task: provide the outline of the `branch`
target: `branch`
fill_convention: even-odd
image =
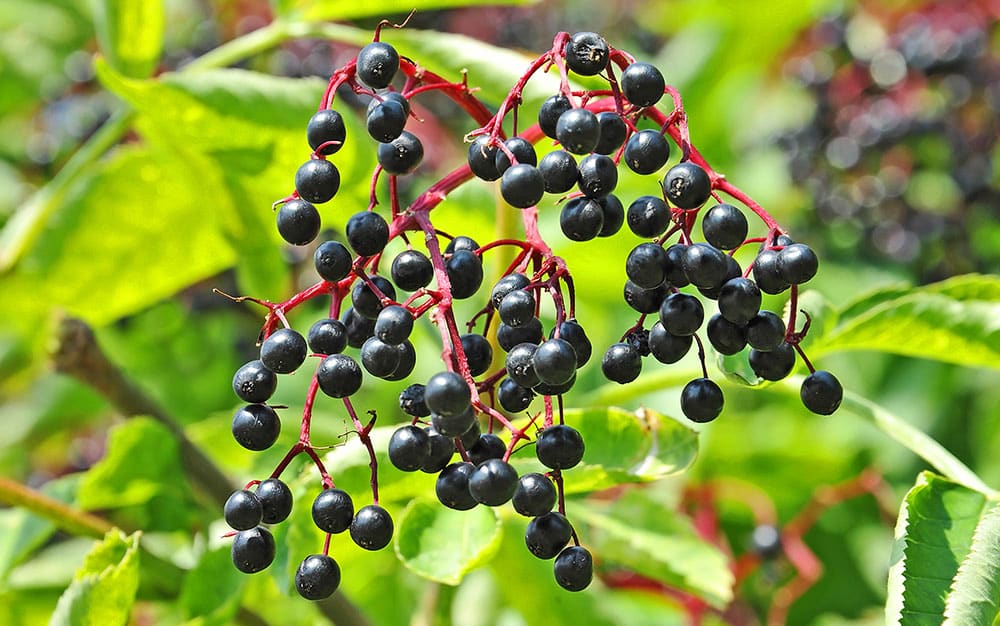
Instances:
[[[61,530],[75,536],[83,536],[101,539],[114,527],[109,522],[89,513],[78,509],[6,477],[0,477],[0,502],[16,507],[20,507],[49,521]]]

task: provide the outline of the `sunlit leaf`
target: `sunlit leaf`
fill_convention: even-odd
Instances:
[[[104,540],[96,545],[88,555],[69,588],[64,592],[50,621],[50,626],[110,626],[123,625],[128,622],[139,581],[139,533],[126,537],[117,529],[108,533]]]
[[[166,18],[163,0],[101,0],[94,2],[96,27],[101,49],[115,68],[125,75],[137,78],[144,78],[150,75],[156,67],[163,47]]]
[[[962,562],[952,583],[945,609],[945,624],[949,626],[990,626],[1000,620],[1000,507],[994,506],[981,519],[975,530],[968,554]]]

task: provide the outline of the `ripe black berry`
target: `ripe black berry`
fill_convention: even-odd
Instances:
[[[232,433],[235,440],[244,448],[255,451],[261,451],[270,448],[277,439],[281,428],[280,420],[274,409],[264,404],[250,404],[241,408],[235,413],[232,423]]]
[[[602,360],[602,372],[607,379],[621,384],[625,384],[636,379],[641,371],[641,356],[634,346],[626,343],[616,343],[609,347]]]
[[[496,163],[496,157],[499,150],[496,145],[490,145],[490,137],[483,135],[478,137],[471,143],[468,151],[467,162],[474,175],[483,180],[488,181],[493,181],[498,179],[502,173],[497,170]]]
[[[517,208],[527,208],[535,205],[544,197],[545,182],[541,172],[535,167],[529,164],[519,163],[508,168],[501,177],[501,194],[507,203]]]
[[[380,215],[373,211],[362,211],[351,216],[348,220],[346,226],[346,236],[351,249],[360,256],[372,256],[382,252],[389,240],[389,229],[386,220]]]
[[[435,484],[435,490],[437,498],[444,506],[456,510],[468,510],[474,508],[478,503],[469,492],[469,480],[476,467],[472,463],[464,462],[457,462],[447,466],[440,473]]]
[[[494,308],[498,307],[505,296],[515,290],[522,289],[530,284],[530,280],[523,274],[518,273],[514,273],[505,276],[498,280],[491,291],[491,303]]]
[[[719,287],[726,280],[728,270],[727,255],[708,243],[695,243],[688,246],[684,253],[682,265],[685,274],[691,284],[700,288],[711,289]]]
[[[312,518],[316,526],[324,532],[337,534],[343,532],[349,528],[354,516],[354,506],[351,496],[344,490],[331,487],[320,492],[314,500],[311,509]]]
[[[777,259],[778,272],[782,280],[790,284],[798,285],[806,282],[816,275],[818,267],[818,259],[812,249],[804,244],[794,243],[786,246],[778,252]]]
[[[321,219],[318,211],[314,205],[301,199],[293,199],[283,204],[277,214],[276,222],[279,233],[286,242],[295,245],[305,245],[313,241],[319,233],[321,226]]]
[[[412,344],[409,340],[405,340],[395,346],[398,356],[398,360],[396,368],[390,373],[381,377],[388,381],[396,381],[401,380],[409,376],[412,372],[416,363],[416,351]]]
[[[370,504],[358,510],[350,527],[350,534],[354,542],[360,547],[372,551],[379,550],[388,545],[391,540],[394,526],[391,516],[384,508],[376,504]]]
[[[234,538],[231,550],[232,559],[235,566],[242,572],[250,574],[261,571],[269,566],[275,557],[275,543],[272,535],[267,529],[260,527],[238,532]]]
[[[229,526],[236,530],[248,530],[260,524],[262,519],[262,506],[260,501],[253,492],[245,490],[238,490],[231,493],[224,506],[224,519]]]
[[[579,178],[578,187],[588,198],[597,199],[607,195],[615,189],[618,179],[617,166],[611,158],[602,154],[592,154],[583,158],[578,166]]]
[[[780,381],[790,374],[795,364],[795,350],[790,344],[783,342],[771,351],[750,350],[749,363],[756,375],[767,381]]]
[[[572,535],[572,527],[566,517],[557,512],[553,511],[536,517],[529,522],[525,535],[525,542],[530,552],[535,556],[541,559],[551,559],[557,555],[569,541]]]
[[[513,347],[508,353],[505,360],[505,367],[509,378],[519,385],[529,388],[534,386],[540,382],[534,368],[534,355],[538,347],[535,343],[523,342]]]
[[[589,361],[592,351],[592,345],[583,328],[575,319],[567,319],[558,325],[553,327],[549,334],[549,338],[555,338],[558,329],[558,337],[567,341],[572,345],[577,357],[576,367],[580,368]]]
[[[593,76],[602,72],[607,65],[610,53],[608,43],[599,35],[592,32],[579,32],[574,34],[566,44],[565,53],[567,66],[573,71],[583,76]]]
[[[320,154],[327,155],[333,154],[341,148],[346,137],[346,128],[342,117],[337,111],[330,109],[324,109],[313,114],[308,123],[306,131],[308,144],[314,151],[318,150]],[[320,150],[319,149],[322,144],[328,144]]]
[[[722,285],[718,297],[718,308],[723,317],[735,324],[746,325],[759,311],[762,297],[760,291],[754,282],[748,278],[738,277],[729,280]]]
[[[261,346],[260,357],[263,365],[275,373],[284,374],[293,372],[304,362],[307,352],[307,346],[305,338],[299,333],[289,328],[281,328],[276,330],[264,340]]]
[[[339,586],[341,579],[341,572],[339,566],[333,558],[323,554],[315,554],[307,557],[300,563],[295,575],[295,581],[296,589],[303,598],[310,600],[320,600],[328,597],[334,593]]]
[[[430,410],[426,405],[424,398],[425,385],[414,383],[405,388],[400,394],[399,399],[399,404],[402,411],[408,415],[415,417],[425,417],[430,415]]]
[[[445,263],[447,275],[451,284],[452,298],[457,299],[463,299],[468,298],[475,294],[482,284],[484,274],[482,258],[474,252],[467,250],[459,250],[452,253]]]
[[[581,591],[588,587],[593,577],[593,561],[590,552],[581,546],[570,546],[561,551],[554,562],[554,575],[557,582],[560,586],[569,591]]]
[[[248,403],[262,403],[267,401],[277,388],[277,377],[273,371],[269,369],[259,360],[253,360],[240,367],[234,375],[232,383],[235,394]]]
[[[395,345],[388,344],[373,336],[367,339],[361,349],[361,360],[363,368],[375,377],[384,378],[394,373],[399,364],[400,353]]]
[[[353,307],[349,307],[343,316],[342,322],[346,329],[347,335],[347,342],[350,347],[356,348],[360,348],[369,337],[373,336],[374,331],[375,315],[371,319],[361,316]]]
[[[665,330],[661,322],[656,322],[649,331],[648,340],[648,346],[651,354],[661,363],[669,364],[677,362],[687,354],[693,342],[693,335],[676,336]]]
[[[664,79],[660,71],[654,66],[648,63],[638,62],[629,65],[623,72],[619,82],[624,96],[629,102],[638,107],[647,107],[655,105],[663,96],[665,85]]]
[[[604,226],[604,211],[596,200],[583,197],[579,197],[568,201],[560,211],[560,227],[565,236],[570,240],[582,242],[591,240],[598,236]]]
[[[508,463],[500,459],[492,458],[484,461],[475,469],[469,478],[469,493],[477,502],[490,506],[499,506],[510,500],[516,491],[518,484],[518,476],[516,470]]]
[[[749,345],[759,351],[769,351],[778,347],[784,339],[786,328],[782,319],[771,311],[764,310],[757,313],[747,324],[747,338]]]
[[[524,387],[509,378],[504,378],[501,382],[497,390],[497,400],[502,408],[507,411],[512,413],[516,413],[527,409],[536,394],[529,388]]]
[[[762,292],[774,295],[783,292],[791,285],[782,277],[779,267],[779,254],[777,250],[771,249],[764,249],[758,253],[753,263],[753,277],[758,287]]]
[[[611,111],[605,111],[597,114],[597,117],[600,129],[599,142],[593,151],[599,154],[610,155],[621,147],[626,137],[628,130],[622,118],[618,113]]]
[[[529,473],[520,477],[517,488],[511,500],[515,511],[522,515],[533,517],[543,515],[551,511],[557,500],[557,491],[552,480],[540,473]]]
[[[308,202],[317,203],[325,203],[334,197],[339,189],[340,183],[340,176],[339,171],[334,164],[324,159],[311,159],[299,167],[295,175],[295,187],[300,197]]]
[[[705,214],[702,224],[702,230],[707,242],[717,248],[724,250],[732,250],[741,245],[746,238],[748,230],[748,223],[744,214],[735,206],[723,203],[714,206]]]
[[[574,187],[580,178],[575,158],[568,152],[564,150],[555,150],[545,155],[538,164],[538,169],[543,178],[545,191],[549,193],[565,193]]]
[[[662,168],[669,158],[670,152],[669,144],[662,134],[657,131],[648,129],[637,132],[628,139],[623,155],[624,161],[629,168],[639,174],[651,174]]]
[[[383,307],[381,297],[384,296],[390,300],[395,300],[396,295],[395,290],[391,282],[382,276],[370,275],[369,280],[382,294],[377,296],[367,281],[358,281],[354,286],[351,293],[352,304],[355,313],[370,320],[376,320]]]
[[[366,120],[367,131],[372,138],[379,142],[390,142],[401,134],[407,122],[408,112],[399,101],[392,99],[387,99],[381,102],[372,100],[374,106],[370,106]]]
[[[560,116],[556,126],[556,135],[559,142],[565,150],[575,154],[582,155],[591,153],[597,145],[600,135],[600,126],[595,114],[586,109],[580,108],[575,108],[566,111]]]
[[[452,438],[440,434],[431,427],[424,429],[428,436],[430,452],[423,465],[421,465],[420,470],[426,473],[437,473],[443,470],[448,464],[455,451],[455,444]]]
[[[362,382],[362,372],[360,366],[352,357],[342,354],[333,354],[326,357],[320,364],[316,373],[316,379],[321,390],[330,397],[339,398],[347,397],[359,390]]]
[[[497,307],[497,312],[503,323],[513,326],[520,326],[535,317],[535,308],[536,304],[535,299],[531,292],[523,289],[510,291],[501,301],[499,307]]]
[[[557,385],[540,382],[532,388],[536,394],[544,396],[556,396],[564,394],[572,388],[576,380],[575,372],[574,375],[565,382]]]
[[[394,175],[405,175],[415,170],[422,160],[424,153],[423,145],[416,136],[408,131],[403,131],[400,136],[388,143],[380,143],[377,150],[377,160],[387,174]]]
[[[518,163],[530,165],[534,166],[537,165],[537,156],[533,145],[526,140],[520,137],[513,137],[508,139],[504,142],[504,146],[511,152]],[[495,158],[495,163],[497,171],[502,175],[512,164],[511,160],[504,151],[498,148]]]
[[[430,454],[430,441],[426,431],[414,425],[405,425],[395,430],[389,442],[388,453],[390,460],[395,467],[403,471],[416,471],[426,462]]]
[[[450,240],[445,249],[445,254],[452,254],[460,250],[467,250],[473,252],[477,251],[480,246],[475,240],[469,237],[460,235],[455,237]]]
[[[676,336],[693,335],[700,327],[704,318],[704,310],[700,300],[692,295],[681,293],[673,293],[665,298],[659,310],[659,317],[664,329]]]
[[[754,528],[751,537],[751,543],[750,550],[764,559],[772,559],[776,557],[781,553],[782,549],[781,537],[779,529],[772,525],[768,524],[761,524]]]
[[[353,257],[344,245],[339,242],[333,240],[324,242],[317,247],[314,253],[314,265],[318,274],[325,280],[332,282],[336,282],[347,276],[351,272]]]
[[[515,346],[521,343],[526,343],[537,344],[541,342],[543,337],[543,330],[540,322],[537,318],[533,318],[526,323],[516,327],[501,323],[497,330],[497,340],[503,350],[509,351]]]
[[[462,414],[470,408],[471,394],[468,385],[461,375],[454,372],[441,372],[434,375],[428,380],[424,392],[424,400],[428,408],[434,413],[444,416],[453,416]]]
[[[637,285],[630,280],[627,280],[623,290],[623,295],[624,299],[629,306],[640,313],[648,314],[657,312],[666,296],[669,294],[669,287],[666,282],[652,289],[645,289]]]
[[[568,341],[561,339],[550,339],[543,342],[535,350],[532,358],[535,372],[540,382],[550,385],[560,385],[569,381],[575,374],[577,356],[573,347]]]
[[[383,42],[373,42],[363,47],[358,55],[356,68],[358,78],[367,85],[375,89],[382,89],[388,87],[399,68],[399,56],[396,50],[390,45]]]
[[[711,195],[711,182],[708,175],[704,169],[696,164],[686,161],[672,167],[667,173],[662,184],[665,195],[676,206],[683,209],[693,209],[702,205]]]
[[[557,139],[556,129],[559,117],[565,112],[571,109],[572,105],[566,96],[559,94],[550,97],[543,102],[540,108],[538,116],[538,124],[545,135],[553,139]]]
[[[568,469],[577,465],[582,459],[585,447],[583,439],[578,430],[563,424],[558,424],[546,428],[539,433],[536,444],[536,454],[540,462],[551,469]]]
[[[626,219],[629,229],[639,237],[648,238],[656,237],[665,231],[670,222],[671,217],[669,208],[660,197],[646,195],[638,198],[631,203],[627,211]]]
[[[307,337],[309,347],[314,353],[326,355],[342,352],[347,347],[347,330],[343,323],[336,319],[328,318],[317,320],[310,328]]]
[[[402,290],[412,292],[427,286],[434,277],[433,266],[427,256],[416,250],[408,249],[398,254],[394,259],[391,266],[391,277],[396,286]]]
[[[487,339],[482,335],[474,333],[461,335],[460,340],[470,372],[471,376],[478,376],[486,372],[489,368],[492,362],[493,352],[492,347]]]
[[[815,413],[822,415],[829,415],[835,412],[841,403],[843,396],[843,389],[838,379],[830,372],[823,370],[817,370],[804,379],[800,389],[800,397],[806,408]]]
[[[680,288],[688,285],[689,281],[683,269],[683,262],[688,245],[678,243],[668,246],[666,250],[670,262],[668,267],[667,282],[676,288]]]
[[[262,522],[269,524],[279,523],[287,518],[292,509],[293,499],[291,491],[284,482],[276,478],[270,478],[263,481],[258,485],[255,494],[262,505]]]
[[[388,344],[397,345],[401,343],[409,337],[412,331],[414,322],[413,316],[408,309],[400,305],[391,305],[381,310],[376,318],[374,332],[375,337]]]
[[[744,326],[734,324],[726,319],[720,314],[715,314],[710,319],[707,325],[707,335],[710,342],[717,352],[724,355],[731,355],[740,352],[746,345],[746,330]]]
[[[490,433],[484,433],[479,436],[472,446],[467,448],[467,452],[472,463],[477,466],[490,459],[501,459],[506,452],[506,444],[497,435]]]
[[[699,423],[705,423],[714,420],[721,413],[724,403],[724,399],[721,389],[715,382],[707,378],[698,378],[687,383],[682,391],[681,398],[681,408],[685,416],[692,421]]]
[[[624,208],[621,202],[615,194],[609,193],[603,197],[596,199],[603,212],[603,224],[601,229],[598,234],[598,237],[609,237],[619,232],[624,222],[625,216]]]
[[[659,244],[649,242],[640,244],[631,251],[626,259],[625,270],[629,279],[637,285],[645,289],[652,289],[662,284],[666,277],[667,266],[669,262],[666,252]]]

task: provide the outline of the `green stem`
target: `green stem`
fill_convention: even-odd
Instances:
[[[75,536],[86,536],[101,540],[113,527],[110,523],[89,513],[85,512],[5,477],[0,477],[0,502],[16,507],[22,508],[51,522],[60,529]]]

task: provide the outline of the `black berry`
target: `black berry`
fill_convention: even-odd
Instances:
[[[559,142],[565,150],[575,154],[582,155],[588,154],[594,151],[600,137],[600,126],[595,114],[586,109],[580,108],[575,108],[566,111],[560,116],[556,126],[556,135]]]
[[[604,155],[610,155],[621,147],[625,140],[628,130],[625,123],[622,118],[618,113],[611,111],[605,111],[597,114],[598,123],[600,128],[599,140],[593,151]]]
[[[425,287],[430,283],[434,276],[433,266],[428,257],[419,251],[408,249],[398,254],[393,260],[391,267],[391,277],[396,286],[402,290],[412,292]]]
[[[375,89],[382,89],[388,87],[399,68],[399,56],[396,50],[390,45],[383,42],[373,42],[363,47],[358,55],[356,68],[358,78],[367,85]]]
[[[236,530],[249,530],[259,525],[262,520],[262,506],[260,501],[253,492],[245,490],[238,490],[231,493],[224,506],[224,519],[229,526]]]
[[[564,150],[555,150],[545,155],[538,164],[538,169],[542,176],[544,183],[544,191],[550,193],[565,193],[574,187],[580,178],[575,158],[568,152]]]
[[[441,372],[429,378],[424,391],[424,400],[428,408],[434,413],[445,416],[453,416],[462,414],[470,408],[471,394],[468,385],[461,375],[454,372]]]
[[[630,137],[627,141],[623,156],[625,164],[636,173],[645,175],[654,173],[664,166],[669,158],[670,152],[669,144],[662,134],[654,130],[641,130]]]
[[[674,335],[693,335],[700,327],[704,318],[704,310],[700,300],[692,295],[681,293],[673,293],[665,298],[659,310],[659,317],[664,329]]]
[[[561,551],[554,562],[554,575],[557,582],[560,586],[569,591],[581,591],[588,587],[593,577],[593,561],[590,552],[581,546],[570,546]]]
[[[469,478],[469,493],[477,502],[490,506],[498,506],[504,504],[512,498],[518,486],[518,476],[516,470],[508,463],[500,459],[493,458],[483,461],[473,472]]]
[[[646,195],[638,198],[631,203],[627,211],[626,218],[629,229],[637,236],[645,238],[657,237],[666,230],[671,218],[670,210],[666,203],[659,197]]]
[[[577,356],[573,347],[568,341],[561,339],[550,339],[541,343],[535,350],[532,358],[535,372],[540,382],[550,385],[560,385],[569,381],[575,374]]]
[[[707,378],[697,378],[686,384],[681,395],[681,408],[685,416],[692,421],[699,423],[705,423],[714,420],[721,413],[724,403],[724,399],[721,389],[715,382]]]
[[[711,182],[708,175],[704,169],[696,164],[686,161],[672,167],[667,173],[663,181],[663,190],[668,200],[678,207],[684,209],[693,209],[702,205],[711,195]]]
[[[332,282],[336,282],[347,276],[351,272],[353,257],[344,245],[336,241],[326,241],[319,245],[314,252],[314,265],[318,274],[325,280]]]
[[[611,158],[602,154],[591,154],[581,160],[578,168],[579,172],[578,188],[586,196],[593,199],[598,199],[612,192],[616,187],[618,180],[617,166]]]
[[[497,390],[497,400],[502,408],[508,412],[515,413],[526,410],[536,394],[529,388],[524,387],[518,384],[510,378],[504,378],[501,382]]]
[[[321,390],[330,397],[339,398],[347,397],[359,390],[362,383],[362,372],[360,366],[352,357],[342,354],[333,354],[326,357],[321,363],[316,372],[316,379]]]
[[[329,155],[338,151],[342,146],[346,138],[346,128],[342,117],[337,111],[330,109],[325,109],[313,114],[308,123],[306,131],[308,144],[314,150],[323,155]],[[324,144],[328,144],[320,150]]]
[[[403,131],[399,136],[388,143],[380,143],[377,150],[377,160],[387,174],[394,175],[405,175],[415,170],[422,160],[424,155],[423,145],[416,136],[408,131]]]
[[[735,206],[723,203],[714,206],[705,214],[702,224],[702,230],[707,242],[717,248],[724,250],[731,250],[740,246],[746,238],[748,230],[748,223],[744,214]]]
[[[305,360],[307,353],[307,344],[305,338],[299,333],[289,328],[281,328],[276,330],[264,340],[261,346],[260,357],[263,365],[275,373],[284,374],[294,372]]]
[[[300,197],[305,200],[312,203],[325,203],[334,197],[339,189],[340,183],[340,176],[339,171],[334,164],[324,159],[311,159],[299,167],[295,175],[295,187]]]
[[[594,239],[602,231],[604,224],[604,211],[596,200],[584,197],[577,197],[566,202],[560,213],[560,227],[565,236],[570,240],[582,242]]]
[[[334,593],[339,586],[341,579],[341,572],[339,566],[333,558],[323,554],[315,554],[307,557],[300,563],[295,575],[295,583],[297,592],[304,598],[310,600],[320,600],[328,597]]]
[[[314,500],[311,509],[312,518],[316,526],[324,532],[337,534],[343,532],[349,528],[354,516],[354,506],[351,496],[344,490],[331,487],[320,492]]]
[[[351,216],[348,220],[346,226],[346,236],[351,249],[360,256],[372,256],[381,252],[388,242],[389,236],[388,224],[382,216],[373,211],[362,211]]]
[[[610,51],[608,44],[600,35],[592,32],[579,32],[574,34],[566,44],[565,53],[567,66],[573,71],[583,76],[593,76],[602,72],[607,65],[609,59]]]
[[[382,507],[376,504],[370,504],[358,510],[350,527],[350,536],[359,547],[372,551],[379,550],[388,545],[391,540],[394,527],[392,519],[388,512]]]
[[[541,559],[552,559],[566,546],[572,535],[572,527],[566,517],[559,513],[554,511],[535,517],[529,523],[525,535],[525,542],[530,552],[535,556]]]
[[[557,491],[552,480],[540,473],[529,473],[520,477],[517,488],[512,499],[512,503],[516,512],[522,515],[533,517],[543,515],[551,511],[557,500]]]
[[[551,469],[568,469],[577,465],[582,459],[585,448],[583,438],[577,430],[564,424],[558,424],[546,428],[539,433],[536,444],[536,454],[540,462]]]
[[[428,459],[431,451],[429,437],[424,430],[414,425],[405,425],[395,430],[388,445],[388,456],[393,465],[400,470],[409,472],[419,470]]]
[[[295,245],[305,245],[313,241],[319,233],[321,226],[321,219],[318,211],[314,205],[301,199],[293,199],[283,204],[277,214],[276,222],[279,233],[286,242]]]
[[[468,510],[474,508],[478,503],[469,492],[469,480],[476,467],[472,463],[464,462],[458,462],[447,466],[440,473],[435,484],[435,490],[437,498],[446,507],[457,510]]]
[[[390,305],[380,311],[375,321],[374,334],[376,338],[388,344],[397,345],[401,343],[409,337],[412,331],[414,322],[413,316],[408,309],[400,305]]]
[[[790,344],[783,342],[770,351],[751,350],[749,356],[749,364],[757,376],[768,381],[780,381],[790,374],[795,364],[795,350]]]
[[[629,102],[638,107],[647,107],[655,105],[663,96],[665,85],[664,79],[660,71],[654,66],[648,63],[638,62],[629,65],[623,72],[619,82],[624,96]]]
[[[261,482],[257,487],[255,493],[262,506],[262,522],[269,524],[274,524],[285,520],[291,512],[293,501],[292,492],[284,482],[276,478],[270,478]]]
[[[800,397],[806,408],[815,413],[822,415],[829,415],[835,412],[840,405],[843,397],[843,389],[838,379],[828,371],[822,370],[817,370],[804,379],[800,389]]]
[[[642,364],[640,354],[632,345],[625,343],[616,343],[609,347],[602,360],[602,372],[607,379],[621,384],[625,384],[636,379],[640,373]]]
[[[571,109],[572,105],[566,96],[559,94],[550,97],[543,102],[540,108],[538,116],[538,124],[545,135],[553,139],[557,139],[556,129],[559,117],[565,112]]]
[[[277,388],[277,377],[273,371],[269,369],[259,360],[253,360],[240,367],[234,375],[232,382],[234,392],[243,400],[249,403],[262,403],[267,401]]]
[[[238,532],[234,538],[231,550],[231,554],[234,565],[242,572],[250,574],[261,571],[269,566],[275,557],[275,543],[272,535],[266,528],[258,527]]]
[[[499,151],[497,145],[490,145],[490,138],[485,135],[481,135],[474,140],[470,145],[468,152],[467,161],[474,175],[483,180],[488,181],[492,181],[496,180],[500,177],[501,173],[496,166],[496,156]]]
[[[235,413],[232,423],[232,433],[235,440],[244,448],[255,451],[261,451],[270,448],[278,438],[281,428],[280,420],[275,410],[264,404],[250,404],[241,408]]]
[[[526,140],[520,137],[513,137],[508,139],[504,142],[504,146],[514,157],[517,163],[525,164],[534,166],[537,165],[537,156],[533,145]],[[497,171],[502,174],[513,164],[507,154],[503,150],[498,148],[495,159],[495,163]]]
[[[493,350],[488,340],[482,335],[474,333],[463,334],[460,339],[463,351],[465,354],[471,376],[478,376],[486,372],[489,368],[492,362],[493,354]]]
[[[508,168],[501,177],[501,194],[506,202],[516,208],[527,208],[535,205],[544,197],[545,183],[543,175],[537,168],[529,164],[519,163]]]
[[[651,354],[661,363],[670,364],[677,362],[687,354],[693,342],[693,335],[684,335],[680,336],[672,334],[664,328],[661,322],[656,322],[649,331],[648,340],[648,346]]]

